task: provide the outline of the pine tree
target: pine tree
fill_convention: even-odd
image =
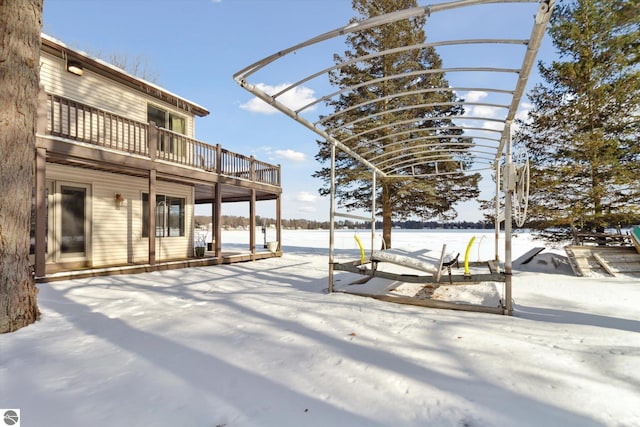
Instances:
[[[414,216],[424,220],[436,217],[446,221],[455,218],[454,203],[478,197],[478,174],[466,175],[455,171],[461,163],[468,164],[469,160],[464,150],[473,141],[462,135],[461,129],[447,129],[452,119],[464,113],[462,106],[449,104],[407,109],[384,114],[385,111],[400,109],[406,106],[439,103],[447,104],[459,100],[452,91],[435,89],[450,86],[441,71],[419,76],[411,76],[383,81],[376,85],[367,85],[342,94],[328,103],[335,111],[343,113],[323,123],[329,129],[338,129],[346,123],[355,122],[341,133],[340,139],[356,150],[374,150],[381,155],[381,162],[398,155],[389,148],[394,142],[403,141],[403,149],[407,156],[426,156],[424,149],[425,140],[412,140],[412,130],[424,136],[427,132],[439,138],[428,143],[460,144],[461,156],[439,159],[437,167],[439,172],[453,172],[448,175],[425,178],[412,178],[411,174],[430,174],[435,172],[434,161],[415,167],[410,171],[400,169],[393,174],[397,176],[378,180],[378,206],[383,218],[383,238],[387,247],[391,247],[392,219],[402,220]],[[442,67],[441,59],[433,47],[401,51],[342,66],[330,75],[331,84],[341,88],[350,87],[376,78]],[[346,42],[350,50],[345,51],[343,56],[335,55],[336,64],[366,55],[402,46],[409,46],[425,42],[425,17],[419,17],[392,23],[348,35]],[[340,205],[348,209],[362,209],[370,212],[371,182],[371,171],[342,151],[336,150],[336,197]],[[361,16],[352,19],[353,22],[416,6],[416,0],[352,0],[353,9]],[[373,129],[381,125],[402,122],[403,136],[387,138],[392,132],[389,126],[377,131]],[[329,145],[319,142],[320,149],[316,158],[325,164],[330,157]],[[313,175],[329,182],[330,168],[324,167]],[[434,89],[433,91],[409,94],[401,97],[390,96],[407,91],[417,91],[421,89]],[[354,109],[349,108],[374,99],[382,100]],[[324,187],[319,192],[324,195],[329,194],[329,187]],[[358,119],[376,116],[376,121]],[[369,131],[356,139],[348,137]]]
[[[640,144],[638,140],[640,132],[640,3],[636,1],[608,0],[579,0],[567,2],[556,8],[551,19],[550,34],[560,58],[547,66],[541,63],[538,67],[545,83],[538,84],[529,95],[534,106],[518,137],[526,143],[530,153],[532,178],[531,182],[530,207],[531,219],[544,226],[570,226],[591,231],[602,231],[606,227],[640,220]]]
[[[36,299],[37,293],[29,260],[29,234],[35,146],[37,100],[39,87],[40,34],[41,28],[42,0],[0,0],[0,158],[2,162],[0,172],[0,333],[10,332],[33,323],[39,315]]]

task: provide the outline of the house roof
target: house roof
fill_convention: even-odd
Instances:
[[[500,160],[510,149],[512,123],[516,117],[527,82],[550,17],[555,0],[460,0],[401,10],[348,24],[277,52],[237,72],[234,77],[237,83],[257,97],[319,135],[328,142],[361,162],[382,177],[424,177],[455,172],[471,172],[496,168]],[[399,47],[357,57],[357,53],[340,58],[326,52],[344,52],[345,36],[420,17],[426,18],[425,32],[430,42]],[[362,77],[350,87],[337,87],[332,83],[343,67],[358,66],[372,60],[393,60],[401,51],[419,51],[430,48],[453,51],[439,67],[394,75]],[[456,93],[456,101],[428,104],[410,104],[413,99],[424,100],[417,94],[436,91]],[[335,111],[330,107],[343,97],[362,92],[368,93],[368,99],[357,106]],[[460,116],[426,117],[423,111],[447,106],[462,106],[466,113]],[[443,87],[429,87],[424,76],[429,73],[443,73],[450,83]],[[391,79],[406,79],[411,77],[411,83],[390,94],[380,89]],[[459,24],[457,10],[471,7],[477,19]],[[312,93],[314,97],[301,105],[293,105],[290,101],[296,93]],[[447,140],[461,131],[474,140],[464,143]],[[402,108],[378,109],[371,113],[373,103],[395,104]],[[280,81],[297,82],[284,87],[268,80],[272,75],[279,75]],[[344,112],[362,111],[357,119],[348,119]],[[445,30],[456,27],[456,39],[449,38]],[[452,171],[450,159],[459,159],[457,171]],[[436,121],[445,122],[449,119],[450,126],[436,125]],[[320,60],[324,61],[324,68],[315,68]],[[434,120],[434,125],[424,125],[427,120]],[[398,120],[400,116],[411,117],[407,120]],[[425,175],[424,170],[436,170]]]
[[[95,58],[84,52],[77,50],[71,48],[62,42],[46,34],[41,34],[42,50],[46,52],[67,60],[80,63],[84,69],[87,69],[116,81],[141,92],[154,97],[162,101],[175,106],[192,114],[202,117],[206,116],[210,113],[207,109],[195,103],[168,91],[154,84],[128,73],[120,68],[99,59]]]

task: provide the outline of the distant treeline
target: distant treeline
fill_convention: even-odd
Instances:
[[[482,221],[473,222],[469,221],[446,222],[406,220],[408,221],[393,221],[393,228],[410,229],[494,229],[493,223]],[[282,227],[285,229],[329,229],[329,221],[320,221],[304,219],[282,219]],[[245,217],[222,215],[222,229],[232,229],[245,228],[249,226],[249,218]],[[368,229],[371,224],[357,221],[343,220],[336,221],[336,228],[361,229]],[[269,227],[275,224],[275,219],[256,216],[256,225]],[[195,222],[197,226],[205,226],[211,222],[210,216],[195,216]],[[376,224],[376,229],[382,229],[382,222],[378,221]]]

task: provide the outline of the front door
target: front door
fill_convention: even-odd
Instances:
[[[76,261],[84,261],[88,259],[89,235],[88,207],[89,205],[89,187],[83,185],[59,183],[58,190],[58,221],[57,240],[58,245],[57,252],[59,262]]]
[[[86,212],[86,189],[68,186],[61,186],[61,246],[60,251],[62,257],[86,257],[86,232],[85,228]]]

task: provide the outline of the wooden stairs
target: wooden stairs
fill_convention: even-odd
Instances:
[[[571,268],[577,276],[589,277],[598,276],[617,276],[636,277],[640,278],[640,249],[632,246],[622,246],[618,247],[608,246],[567,246],[565,248]]]

